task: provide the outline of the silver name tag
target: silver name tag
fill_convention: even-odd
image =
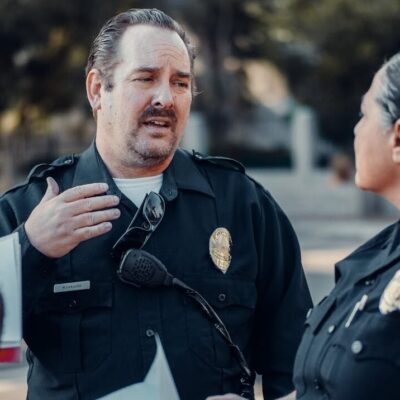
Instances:
[[[55,284],[53,289],[54,293],[66,292],[75,291],[86,290],[90,289],[90,281],[79,281],[77,282],[70,282],[58,284]]]

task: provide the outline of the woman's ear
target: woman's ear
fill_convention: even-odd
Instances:
[[[101,109],[101,93],[102,83],[100,71],[96,69],[92,69],[88,74],[86,80],[86,90],[88,99],[92,109],[93,114],[96,118],[97,111]]]

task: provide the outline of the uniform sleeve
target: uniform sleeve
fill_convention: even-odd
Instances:
[[[50,282],[52,271],[49,264],[51,260],[37,250],[30,242],[26,234],[24,226],[25,221],[29,215],[34,203],[36,204],[34,200],[35,196],[28,192],[30,201],[22,201],[18,196],[8,195],[7,194],[0,198],[0,237],[14,232],[18,232],[21,246],[22,274],[23,310],[23,317],[26,318],[34,306],[38,298],[42,292]]]
[[[293,391],[292,374],[295,354],[303,332],[306,313],[312,305],[311,299],[301,262],[300,249],[296,235],[287,217],[266,191],[261,192],[261,216],[263,223],[259,224],[258,241],[260,260],[258,283],[258,300],[256,312],[255,331],[255,354],[253,355],[254,367],[258,373],[262,375],[264,400],[279,398]]]

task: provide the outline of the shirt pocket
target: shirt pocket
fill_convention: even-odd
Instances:
[[[378,312],[370,314],[363,325],[363,329],[355,335],[351,352],[354,359],[358,362],[378,361],[392,366],[398,369],[400,368],[400,348],[399,344],[400,334],[400,311],[395,311],[384,316]],[[354,341],[359,342],[357,351],[354,351]]]
[[[40,298],[33,311],[25,331],[25,340],[33,353],[45,367],[57,372],[66,373],[81,372],[93,370],[99,366],[111,353],[111,318],[112,296],[112,283],[93,283],[89,290],[49,294]]]
[[[251,335],[257,296],[255,284],[251,282],[232,280],[224,277],[220,279],[185,279],[186,283],[200,293],[214,309],[228,330],[233,342],[242,350],[248,345]],[[225,368],[235,366],[235,358],[229,345],[200,306],[193,300],[187,297],[184,299],[185,309],[187,337],[189,348],[204,362],[214,367]]]

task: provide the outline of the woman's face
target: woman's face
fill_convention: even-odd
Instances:
[[[379,88],[382,73],[380,70],[375,76],[369,89],[363,98],[361,106],[361,118],[354,129],[354,145],[356,169],[355,183],[360,189],[372,191],[379,194],[384,195],[394,187],[397,170],[392,158],[393,139],[392,137],[393,129],[384,127],[382,120],[382,111],[375,99]]]

